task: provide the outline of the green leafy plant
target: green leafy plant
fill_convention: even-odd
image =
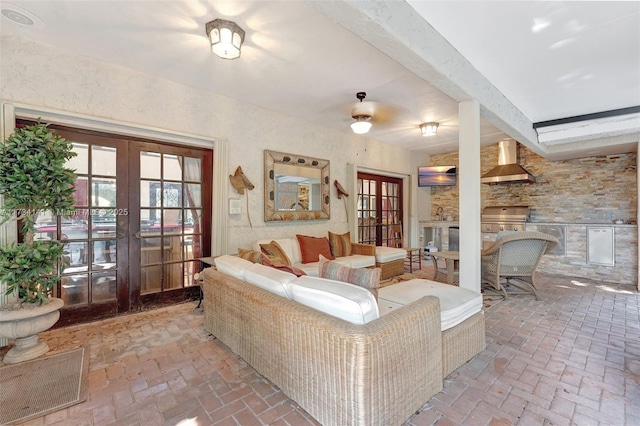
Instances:
[[[15,218],[20,219],[23,242],[0,246],[0,280],[6,284],[6,294],[18,293],[20,300],[27,303],[44,303],[52,293],[54,287],[60,278],[57,272],[58,263],[62,261],[64,250],[63,243],[55,240],[45,241],[34,241],[37,215],[47,211],[66,217],[74,212],[75,171],[65,167],[67,161],[77,155],[72,151],[73,145],[38,120],[37,124],[15,129],[13,134],[8,137],[0,147],[0,193],[3,197],[3,205],[0,220],[4,223]]]

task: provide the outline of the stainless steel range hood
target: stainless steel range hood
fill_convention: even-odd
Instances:
[[[481,177],[481,183],[492,184],[525,183],[531,183],[535,182],[535,177],[528,172],[528,171],[518,164],[518,146],[515,140],[511,139],[498,142],[498,146],[499,152],[498,165],[487,173]]]

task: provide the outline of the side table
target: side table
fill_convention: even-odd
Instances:
[[[434,265],[435,275],[433,280],[439,281],[439,276],[444,274],[444,283],[453,284],[455,276],[459,274],[459,251],[443,251],[441,252],[434,252],[430,254]],[[445,268],[439,268],[437,260],[439,258],[445,259]]]
[[[197,259],[199,262],[199,270],[200,272],[204,270],[206,268],[211,267],[215,265],[215,257],[203,257]],[[200,283],[199,288],[199,302],[196,308],[200,308],[203,298],[203,293],[202,286]],[[202,279],[199,275],[197,279],[196,277],[196,281],[202,281]]]

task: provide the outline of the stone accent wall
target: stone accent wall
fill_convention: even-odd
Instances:
[[[531,151],[523,145],[519,145],[519,163],[537,178],[536,184],[481,185],[481,206],[498,205],[528,205],[531,209],[530,222],[567,224],[567,256],[544,256],[541,266],[546,272],[554,274],[599,279],[610,282],[635,284],[638,280],[638,235],[637,226],[615,226],[615,266],[611,267],[586,264],[586,225],[591,224],[613,225],[615,219],[636,223],[638,202],[637,171],[637,153],[630,153],[592,157],[563,161],[549,161]],[[458,187],[431,187],[431,217],[434,218],[438,207],[443,207],[446,216],[451,215],[454,221],[458,221]],[[498,145],[481,148],[481,174],[485,173],[497,165]],[[458,164],[458,152],[439,155],[431,155],[430,165],[441,165]]]
[[[637,204],[636,153],[630,153],[586,158],[564,161],[549,161],[519,144],[520,164],[537,178],[536,184],[522,184],[481,185],[481,201],[482,207],[489,205],[527,205],[531,207],[531,222],[592,223],[612,223],[613,219],[635,220],[637,216]],[[452,215],[453,220],[458,220],[458,187],[431,187],[431,218],[435,217],[437,207],[442,206],[446,215]],[[481,173],[484,174],[497,165],[498,153],[497,145],[481,148]],[[458,152],[431,156],[431,165],[458,165]]]

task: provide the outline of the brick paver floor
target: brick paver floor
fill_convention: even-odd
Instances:
[[[486,349],[446,378],[444,388],[407,421],[405,425],[640,425],[640,297],[633,286],[604,284],[587,280],[541,275],[541,301],[536,301],[530,296],[513,296],[486,309]],[[89,390],[86,402],[25,423],[29,425],[308,425],[319,424],[274,386],[203,329],[203,315],[194,302],[82,325],[52,330],[41,335],[56,353],[81,346],[90,347]]]

